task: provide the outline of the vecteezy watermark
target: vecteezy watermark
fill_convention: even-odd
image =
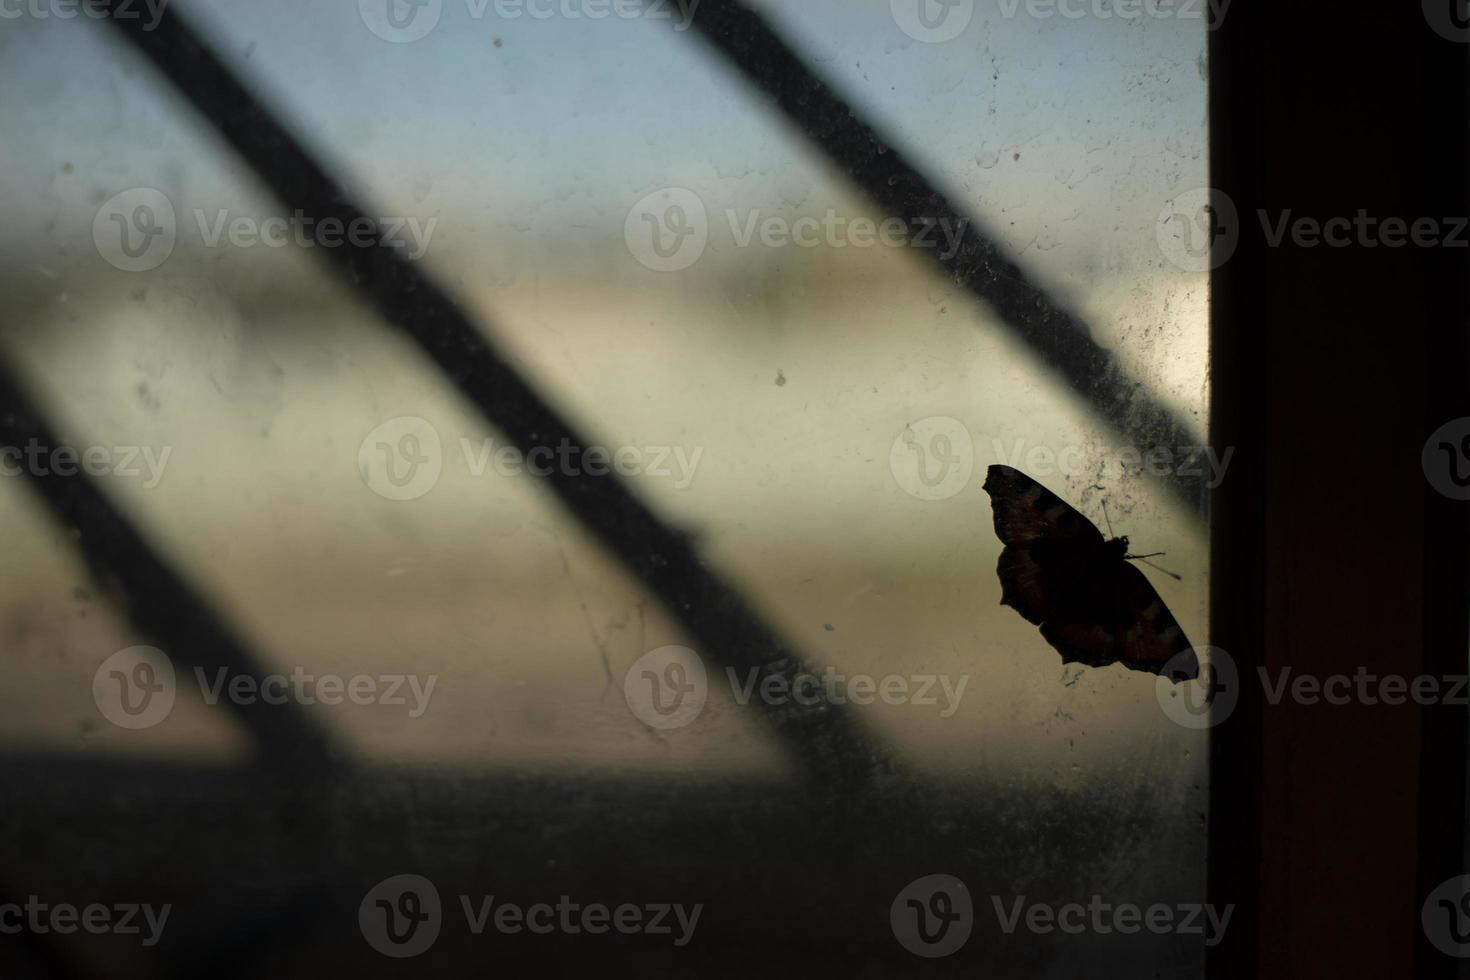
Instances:
[[[962,422],[951,417],[935,416],[916,421],[905,426],[890,446],[890,470],[900,488],[915,498],[932,501],[947,499],[961,492],[970,482],[974,469],[974,442],[968,430]]]
[[[1275,706],[1287,702],[1299,705],[1336,707],[1351,705],[1377,706],[1426,705],[1470,706],[1470,675],[1426,675],[1380,674],[1360,665],[1353,671],[1325,675],[1299,671],[1289,665],[1276,668],[1257,666],[1254,680],[1260,683],[1266,705]],[[1156,688],[1160,705],[1171,719],[1182,726],[1195,729],[1213,727],[1228,718],[1238,699],[1239,671],[1228,653],[1216,647],[1200,647],[1171,660],[1158,679]],[[1200,665],[1199,679],[1175,685],[1170,678],[1187,669],[1189,657],[1196,657]]]
[[[1240,693],[1238,672],[1233,658],[1223,649],[1211,646],[1202,646],[1183,651],[1173,657],[1163,666],[1155,680],[1156,699],[1165,715],[1181,727],[1192,730],[1201,730],[1215,727],[1229,718],[1237,705]]]
[[[842,674],[829,665],[817,671],[803,670],[789,661],[781,661],[767,669],[726,667],[723,672],[735,702],[743,706],[755,701],[772,706],[794,704],[806,707],[851,704],[864,706],[876,703],[937,708],[940,718],[951,718],[959,707],[970,678],[968,673],[957,678],[940,674],[891,674],[880,677],[864,674]],[[681,728],[693,722],[701,713],[709,695],[709,674],[696,651],[677,645],[661,647],[643,655],[630,666],[624,677],[624,696],[632,713],[651,728],[662,730]]]
[[[1003,464],[1024,470],[1034,476],[1080,476],[1099,473],[1100,468],[1115,467],[1120,477],[1144,475],[1200,478],[1208,489],[1217,488],[1223,481],[1235,448],[1227,446],[1221,453],[1208,446],[1151,446],[1146,449],[1134,446],[1112,447],[1101,445],[1084,446],[1073,444],[1056,449],[1042,445],[1028,446],[1023,438],[1015,438],[1008,447],[1000,438],[991,440],[995,458]]]
[[[1294,214],[1290,208],[1272,214],[1261,208],[1257,213],[1267,245],[1277,249],[1286,241],[1299,248],[1329,247],[1394,248],[1409,246],[1424,248],[1470,248],[1470,237],[1467,233],[1470,217],[1377,217],[1360,208],[1353,217],[1335,216],[1322,219]]]
[[[1031,19],[1046,20],[1057,18],[1072,20],[1084,19],[1133,21],[1142,20],[1204,20],[1208,29],[1219,27],[1232,0],[998,0],[999,13],[1007,21],[1023,15]],[[970,25],[975,9],[974,0],[890,0],[890,11],[895,22],[904,33],[915,40],[926,43],[942,43],[958,37]]]
[[[152,31],[158,26],[169,0],[119,0],[112,2],[105,0],[0,0],[0,20],[12,20],[26,18],[41,20],[50,19],[67,20],[83,17],[98,20],[109,19],[123,21],[144,20],[141,30]]]
[[[643,935],[665,939],[681,949],[692,940],[704,907],[702,902],[687,906],[681,903],[583,903],[563,894],[553,902],[515,903],[493,894],[457,896],[467,931],[477,937],[489,930],[502,934],[563,935]],[[371,947],[387,957],[408,958],[422,954],[434,944],[446,923],[438,888],[426,876],[405,873],[381,881],[368,891],[359,906],[358,920],[362,934]]]
[[[1352,704],[1397,706],[1411,703],[1419,705],[1441,704],[1461,707],[1470,705],[1470,678],[1465,675],[1425,675],[1377,674],[1360,665],[1352,674],[1342,673],[1323,675],[1296,672],[1289,666],[1270,671],[1263,666],[1257,669],[1267,703],[1275,706],[1284,700],[1303,705],[1343,706]]]
[[[128,272],[149,271],[162,265],[172,253],[177,239],[176,213],[170,199],[160,191],[146,187],[138,187],[120,192],[103,203],[94,217],[92,232],[93,241],[103,259],[115,267]]]
[[[467,17],[477,21],[489,16],[506,21],[588,20],[599,21],[608,19],[629,20],[672,21],[674,31],[683,32],[689,29],[701,0],[464,0]],[[369,30],[381,39],[395,43],[408,43],[422,39],[435,29],[443,13],[443,0],[358,0],[359,15]]]
[[[646,725],[657,730],[677,729],[692,723],[701,713],[707,700],[709,691],[707,673],[701,659],[695,651],[684,646],[668,645],[651,651],[638,658],[624,675],[625,700],[633,714]]]
[[[1225,650],[1215,647],[1192,647],[1175,655],[1160,670],[1155,680],[1156,699],[1167,717],[1182,727],[1193,730],[1207,729],[1222,723],[1231,715],[1239,699],[1238,675],[1234,661]]]
[[[965,31],[974,16],[975,0],[890,0],[890,11],[895,22],[904,33],[915,40],[925,43],[941,43],[952,40]]]
[[[1118,480],[1144,475],[1198,478],[1211,490],[1223,481],[1234,451],[1232,446],[1219,453],[1211,446],[1152,446],[1146,447],[1070,444],[1059,448],[1042,445],[1028,445],[1024,438],[1008,440],[997,437],[990,441],[995,460],[1038,477],[1060,476]],[[890,445],[890,470],[901,490],[919,499],[932,501],[952,498],[967,488],[975,471],[975,441],[963,422],[950,417],[936,415],[907,424]]]
[[[360,216],[347,220],[334,216],[315,218],[298,209],[287,215],[232,215],[226,208],[210,212],[196,208],[191,211],[199,242],[206,248],[232,247],[237,248],[298,246],[303,248],[384,247],[399,249],[408,260],[417,260],[427,252],[438,218],[386,216],[377,218]],[[139,187],[120,192],[104,202],[93,218],[93,241],[100,255],[115,268],[131,272],[148,271],[160,267],[174,251],[181,229],[171,200],[155,188]]]
[[[889,674],[881,677],[865,674],[846,675],[827,665],[818,673],[798,670],[793,677],[781,672],[763,672],[757,668],[749,668],[742,673],[728,666],[725,671],[737,703],[743,706],[756,699],[765,704],[778,706],[793,703],[808,707],[820,704],[846,704],[867,705],[879,702],[890,705],[908,705],[939,708],[938,717],[946,719],[952,717],[958,709],[971,675],[963,674],[956,680],[947,674]]]
[[[206,703],[214,706],[222,700],[239,705],[262,704],[276,706],[289,704],[337,706],[342,704],[404,706],[410,718],[419,719],[428,708],[439,675],[393,674],[343,676],[331,673],[312,674],[298,664],[289,674],[273,673],[261,677],[233,672],[225,666],[211,670],[196,666],[191,672]],[[92,685],[94,701],[103,717],[121,728],[136,730],[150,728],[168,718],[177,696],[177,674],[171,659],[157,647],[135,645],[112,654],[95,671]]]
[[[969,219],[944,216],[876,219],[863,216],[844,216],[829,207],[821,217],[768,215],[756,208],[743,213],[731,208],[723,212],[733,247],[798,248],[909,248],[937,250],[941,260],[949,260],[959,251]],[[625,241],[631,255],[642,265],[654,271],[671,272],[689,268],[702,257],[709,243],[711,230],[707,209],[699,195],[685,188],[672,187],[658,190],[640,199],[627,214],[624,227]]]
[[[1230,258],[1238,245],[1240,233],[1238,217],[1233,201],[1223,192],[1213,188],[1195,188],[1179,194],[1165,201],[1156,219],[1156,242],[1165,259],[1186,272],[1201,273],[1217,268]]]
[[[24,903],[14,902],[0,903],[0,935],[17,935],[23,933],[40,936],[51,934],[70,935],[80,931],[95,935],[141,936],[141,946],[152,947],[159,941],[172,909],[171,902],[155,907],[151,904],[127,903],[108,904],[92,903],[81,906],[69,903],[48,903],[31,894]]]
[[[578,447],[564,437],[555,445],[542,445],[523,449],[486,436],[477,441],[461,436],[458,443],[466,473],[478,479],[491,472],[500,477],[535,476],[606,477],[615,474],[626,477],[668,478],[678,491],[690,488],[704,453],[703,447],[663,446]],[[377,494],[391,500],[412,500],[423,496],[435,487],[443,471],[445,452],[437,429],[425,419],[404,415],[377,426],[359,443],[358,464],[362,481]]]
[[[1422,467],[1426,478],[1432,487],[1444,496],[1457,500],[1470,500],[1470,417],[1461,417],[1446,422],[1433,432],[1425,442],[1421,456]]]
[[[895,938],[904,949],[920,957],[937,958],[954,954],[967,943],[973,927],[973,907],[969,890],[963,881],[949,874],[930,874],[912,881],[899,892],[890,906],[890,926]]]
[[[1470,875],[1462,875],[1445,880],[1427,896],[1421,910],[1421,925],[1431,944],[1445,955],[1458,958],[1470,958]]]
[[[1000,929],[1009,936],[1021,928],[1030,933],[1044,935],[1058,932],[1068,935],[1093,934],[1097,935],[1150,933],[1157,935],[1201,935],[1207,948],[1219,945],[1235,909],[1232,903],[1221,909],[1209,903],[1151,904],[1145,907],[1134,903],[1110,903],[1095,893],[1087,903],[1071,902],[1058,905],[1028,901],[1026,896],[991,896],[991,901]]]
[[[24,446],[0,446],[0,475],[7,476],[73,476],[83,473],[97,477],[142,478],[144,489],[154,489],[161,480],[172,452],[172,447],[130,446],[95,446],[49,445],[32,436]]]
[[[1426,22],[1439,35],[1447,40],[1460,43],[1470,43],[1470,9],[1466,8],[1465,0],[1422,0],[1422,9]]]
[[[1022,11],[1028,18],[1042,20],[1058,18],[1073,20],[1089,19],[1134,21],[1143,20],[1204,20],[1209,30],[1219,27],[1232,0],[998,0],[999,8],[1004,19],[1013,19]]]
[[[1470,248],[1470,216],[1375,216],[1360,207],[1355,214],[1321,217],[1296,214],[1292,209],[1257,209],[1256,216],[1265,246],[1274,249],[1289,246],[1301,249],[1326,248]],[[1243,231],[1234,203],[1222,192],[1213,188],[1198,188],[1169,199],[1161,209],[1156,224],[1156,237],[1161,252],[1167,260],[1187,272],[1204,272],[1218,267],[1233,255]]]

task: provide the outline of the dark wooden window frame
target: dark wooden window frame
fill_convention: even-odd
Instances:
[[[1467,506],[1436,494],[1421,473],[1420,447],[1441,422],[1470,414],[1465,248],[1270,247],[1261,229],[1259,211],[1310,216],[1467,216],[1467,47],[1432,31],[1418,3],[1337,7],[1238,0],[1211,37],[1210,60],[1212,184],[1233,201],[1239,222],[1234,253],[1214,274],[1212,327],[1213,443],[1237,447],[1231,474],[1213,498],[1213,641],[1231,652],[1241,669],[1240,704],[1212,741],[1211,898],[1238,905],[1232,928],[1211,958],[1211,977],[1450,977],[1461,964],[1430,947],[1420,927],[1420,905],[1435,884],[1464,872],[1466,711],[1463,707],[1267,704],[1256,668],[1318,674],[1464,675],[1467,667]]]

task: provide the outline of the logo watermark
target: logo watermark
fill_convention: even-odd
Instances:
[[[642,935],[659,938],[681,949],[692,940],[704,907],[702,902],[687,906],[681,903],[583,903],[563,894],[554,902],[516,903],[495,895],[460,894],[456,903],[463,915],[465,930],[475,937],[490,931],[505,935],[529,934],[538,935]],[[358,922],[365,941],[381,954],[395,958],[409,958],[422,954],[436,942],[447,920],[437,887],[423,875],[405,874],[384,879],[367,892],[359,906]]]
[[[0,0],[0,20],[13,20],[26,18],[40,20],[54,19],[67,20],[83,17],[96,20],[144,21],[140,28],[147,32],[156,29],[170,0],[118,0],[112,3],[101,0]]]
[[[465,15],[476,22],[489,17],[508,22],[526,21],[575,20],[603,21],[609,19],[628,21],[638,20],[670,22],[674,31],[683,33],[689,29],[702,0],[465,0]],[[410,43],[428,36],[438,25],[443,14],[444,0],[358,0],[358,11],[363,24],[376,36],[391,43]]]
[[[675,490],[690,489],[703,456],[704,447],[660,446],[577,447],[564,437],[555,445],[544,445],[523,449],[488,436],[476,441],[460,436],[457,444],[465,471],[476,479],[491,473],[501,477],[535,476],[604,477],[613,476],[671,479]],[[443,472],[445,454],[438,430],[425,419],[405,415],[385,422],[367,434],[358,446],[359,475],[370,490],[387,499],[402,501],[420,498],[434,489]]]
[[[973,928],[974,918],[971,896],[966,884],[956,877],[946,874],[930,874],[912,881],[899,892],[890,906],[890,927],[895,938],[903,948],[914,955],[926,958],[938,958],[954,954],[966,944]]]
[[[1426,21],[1433,31],[1447,40],[1459,43],[1470,43],[1470,11],[1463,0],[1422,0],[1422,10]]]
[[[1470,417],[1462,417],[1446,422],[1433,432],[1425,442],[1421,456],[1423,472],[1430,485],[1442,495],[1454,500],[1470,500]]]
[[[1012,20],[1019,16],[1037,20],[1118,20],[1128,22],[1143,20],[1203,20],[1207,29],[1212,30],[1220,26],[1232,0],[998,0],[997,6],[1002,19]],[[890,10],[894,21],[909,38],[925,43],[943,43],[959,37],[969,25],[975,13],[975,0],[890,0]]]
[[[684,646],[668,645],[651,651],[638,658],[624,675],[625,700],[633,714],[648,727],[659,730],[669,730],[681,728],[693,722],[703,710],[709,694],[707,673],[701,659],[695,651]]]
[[[162,265],[172,253],[177,239],[176,215],[171,201],[160,191],[145,186],[119,192],[102,204],[94,217],[92,235],[94,243],[103,259],[120,270],[130,272],[150,271]]]
[[[1194,188],[1165,201],[1156,219],[1156,242],[1165,259],[1186,272],[1201,273],[1217,268],[1230,258],[1238,245],[1240,233],[1238,216],[1233,202],[1226,194],[1213,188]]]
[[[1290,246],[1300,249],[1331,248],[1470,248],[1470,216],[1378,216],[1360,207],[1353,215],[1313,216],[1296,214],[1293,209],[1257,209],[1255,216],[1265,246],[1274,249]],[[1244,230],[1233,202],[1225,193],[1213,188],[1195,188],[1166,201],[1156,221],[1156,239],[1162,255],[1174,265],[1188,272],[1205,272],[1219,267],[1234,254]]]
[[[98,446],[48,445],[33,437],[23,446],[0,446],[0,475],[7,476],[73,476],[83,473],[91,476],[142,479],[143,489],[154,489],[162,479],[172,452],[172,446]]]
[[[794,218],[764,214],[759,208],[745,211],[726,209],[722,215],[734,248],[758,246],[766,248],[909,248],[937,250],[940,258],[947,261],[959,252],[969,219],[946,217],[884,218],[844,215],[829,207],[821,217],[807,215]],[[670,187],[646,195],[632,207],[625,218],[624,235],[629,252],[640,264],[654,271],[672,272],[690,268],[704,255],[711,237],[711,220],[701,197],[686,188]]]
[[[1467,233],[1470,217],[1427,217],[1407,218],[1395,216],[1377,217],[1360,208],[1353,216],[1316,217],[1295,215],[1290,208],[1272,214],[1260,208],[1257,215],[1267,247],[1279,248],[1287,241],[1299,248],[1343,248],[1350,247],[1394,249],[1409,246],[1421,248],[1470,248],[1470,237]]]
[[[1213,947],[1221,943],[1234,910],[1233,903],[1220,909],[1209,903],[1151,904],[1145,907],[1134,903],[1111,903],[1095,893],[1087,903],[1072,902],[1056,905],[1028,901],[1025,895],[1006,897],[992,894],[991,901],[1001,931],[1010,936],[1019,929],[1034,934],[1096,935],[1149,933],[1157,935],[1200,935],[1206,947]]]
[[[409,958],[420,955],[432,946],[439,936],[443,923],[442,903],[437,889],[428,878],[415,874],[401,874],[384,879],[368,891],[359,905],[358,920],[361,932],[368,944],[379,953],[392,958]]]
[[[191,673],[206,704],[214,705],[224,701],[235,704],[298,705],[381,705],[405,707],[409,718],[417,719],[427,711],[439,675],[391,674],[345,676],[332,673],[311,674],[298,664],[289,674],[271,673],[260,677],[232,672],[225,666],[211,670],[196,666]],[[150,728],[164,721],[173,710],[178,690],[177,673],[169,656],[156,647],[142,645],[125,648],[109,656],[94,673],[92,689],[95,703],[103,717],[119,727],[134,730]]]
[[[1070,20],[1088,19],[1133,21],[1144,20],[1204,20],[1209,30],[1219,27],[1232,0],[997,0],[1003,18],[1011,20],[1023,11],[1029,19],[1045,20],[1059,18]]]
[[[1207,488],[1214,489],[1222,483],[1234,452],[1234,446],[1218,452],[1211,446],[1175,446],[1157,445],[1148,447],[1069,444],[1058,449],[1042,445],[1028,446],[1023,438],[1016,438],[1007,446],[1002,439],[996,438],[991,441],[996,461],[1036,476],[1045,477],[1055,475],[1079,477],[1097,474],[1100,467],[1113,468],[1124,478],[1146,474],[1159,477],[1171,476],[1201,479]]]
[[[890,674],[879,677],[864,673],[844,674],[829,665],[818,670],[784,669],[793,666],[785,660],[771,669],[726,667],[722,672],[735,702],[743,706],[755,701],[769,706],[870,705],[877,703],[936,708],[940,718],[948,719],[957,712],[971,676],[967,674],[955,678],[946,674]],[[665,646],[643,655],[631,665],[624,677],[624,696],[632,713],[652,729],[667,730],[688,726],[700,715],[709,696],[709,674],[696,651],[680,646]]]
[[[943,43],[954,39],[964,32],[973,18],[975,7],[975,0],[890,0],[890,10],[893,20],[904,34],[917,41],[924,43]]]
[[[1353,705],[1374,706],[1431,705],[1470,706],[1470,675],[1413,675],[1377,673],[1360,664],[1354,671],[1323,674],[1299,671],[1290,665],[1277,668],[1256,667],[1254,681],[1260,684],[1265,703],[1270,707],[1286,703],[1299,705],[1337,707]],[[1172,721],[1190,729],[1212,728],[1227,719],[1238,702],[1241,679],[1236,664],[1227,652],[1217,647],[1198,647],[1171,660],[1155,683],[1159,704]],[[1199,661],[1199,678],[1176,684],[1170,678],[1188,676],[1194,657]]]
[[[1069,444],[1059,448],[1043,445],[1028,445],[1023,437],[1009,441],[997,436],[990,441],[994,460],[1041,478],[1052,476],[1083,477],[1096,481],[1106,470],[1119,480],[1142,475],[1194,477],[1213,490],[1223,481],[1235,449],[1230,447],[1218,452],[1210,446],[1111,446],[1100,443]],[[975,439],[960,419],[935,415],[907,424],[890,445],[890,471],[899,487],[911,496],[928,501],[946,500],[966,490],[975,472]]]
[[[1308,706],[1384,705],[1395,706],[1407,704],[1465,706],[1470,703],[1467,693],[1470,677],[1463,675],[1425,675],[1377,674],[1360,665],[1352,674],[1338,673],[1323,676],[1296,672],[1289,666],[1272,671],[1260,666],[1258,673],[1267,703],[1273,706],[1285,701]]]
[[[281,248],[294,245],[301,248],[386,247],[400,250],[408,260],[419,260],[427,251],[439,218],[359,216],[348,221],[336,216],[315,218],[298,209],[287,215],[234,215],[226,208],[211,212],[196,208],[190,212],[199,243],[206,248]],[[149,271],[163,265],[175,250],[180,230],[176,211],[170,199],[155,188],[139,187],[117,193],[99,208],[93,220],[93,241],[100,255],[110,264],[125,272]]]
[[[1208,729],[1225,722],[1233,712],[1239,700],[1239,678],[1234,660],[1224,649],[1211,646],[1202,646],[1183,651],[1170,659],[1155,678],[1155,698],[1167,717],[1181,727],[1192,730]]]
[[[1470,875],[1462,875],[1444,881],[1427,896],[1421,910],[1421,925],[1431,944],[1445,955],[1458,958],[1470,958]]]
[[[908,424],[894,440],[890,449],[890,470],[900,488],[918,499],[933,501],[948,499],[958,494],[968,486],[974,471],[974,442],[968,430],[962,422],[951,417],[933,416]]]
[[[31,894],[23,904],[18,902],[0,903],[0,935],[17,935],[25,932],[34,935],[71,935],[80,931],[95,935],[139,936],[143,947],[151,947],[158,944],[172,909],[171,902],[156,907],[147,903],[88,904],[81,906],[69,903],[48,903]]]

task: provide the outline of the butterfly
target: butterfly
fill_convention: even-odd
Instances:
[[[1028,621],[1040,627],[1041,634],[1062,656],[1063,662],[1100,667],[1119,662],[1130,669],[1166,675],[1177,683],[1199,677],[1199,663],[1182,628],[1143,573],[1130,563],[1131,557],[1127,537],[1105,539],[1097,527],[1067,503],[1019,470],[1003,465],[991,465],[982,488],[990,495],[996,534],[1005,546],[996,569],[1002,586],[1002,604],[1012,606]]]

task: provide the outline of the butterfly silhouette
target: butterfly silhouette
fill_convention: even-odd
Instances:
[[[1148,580],[1129,560],[1144,556],[1128,555],[1128,537],[1105,539],[1097,527],[1068,504],[1019,470],[1003,465],[991,465],[982,488],[990,495],[996,534],[1005,546],[996,569],[1002,586],[1002,604],[1012,606],[1028,621],[1040,627],[1041,634],[1062,656],[1063,662],[1099,667],[1118,662],[1131,669],[1166,675],[1176,683],[1197,678],[1200,668],[1187,636]]]

